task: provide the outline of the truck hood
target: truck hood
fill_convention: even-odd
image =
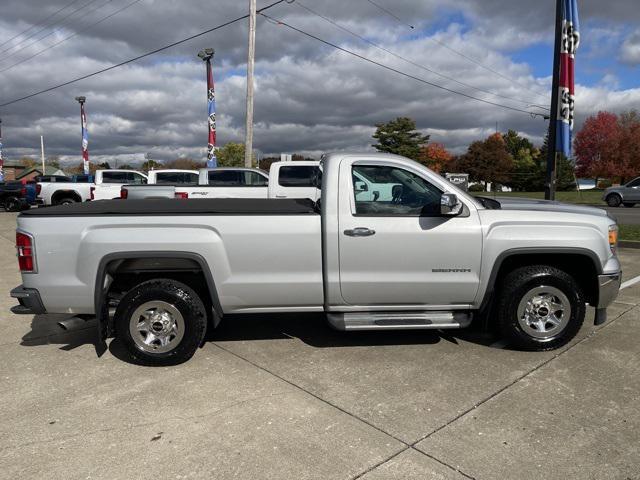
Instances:
[[[500,209],[509,210],[522,210],[545,211],[582,214],[599,216],[604,217],[609,216],[606,210],[595,207],[571,204],[554,201],[515,197],[499,197],[490,199],[500,203]]]

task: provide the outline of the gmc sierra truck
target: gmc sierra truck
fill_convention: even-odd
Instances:
[[[468,327],[475,317],[500,331],[514,347],[543,351],[564,345],[576,335],[584,320],[586,303],[596,308],[596,324],[606,321],[606,307],[616,298],[622,277],[617,254],[617,224],[604,210],[555,203],[516,201],[503,204],[491,199],[475,199],[422,165],[402,157],[376,153],[326,155],[322,162],[321,199],[228,199],[99,201],[27,211],[18,216],[17,249],[23,284],[10,292],[20,302],[11,311],[24,314],[62,313],[97,316],[101,342],[109,336],[118,336],[132,356],[142,363],[154,365],[176,364],[188,360],[202,343],[208,328],[215,328],[225,315],[234,313],[325,312],[330,325],[341,330],[452,329]],[[364,185],[380,189],[370,193]]]

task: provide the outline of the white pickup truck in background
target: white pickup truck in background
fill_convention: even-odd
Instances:
[[[121,186],[125,184],[145,184],[147,181],[147,176],[140,172],[129,170],[108,169],[110,170],[99,170],[95,172],[95,183],[59,182],[37,182],[40,187],[40,191],[38,195],[37,202],[44,205],[57,205],[77,203],[90,200],[109,199],[119,198]]]
[[[125,185],[121,187],[120,198],[131,199],[158,198],[268,198],[268,188],[269,177],[267,173],[259,169],[243,168],[231,168],[222,167],[213,169],[203,168],[198,171],[186,170],[174,170],[175,182],[150,180],[148,185]],[[178,178],[180,171],[184,179],[190,178],[191,182],[182,181]]]

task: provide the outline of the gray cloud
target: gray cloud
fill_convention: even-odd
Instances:
[[[219,144],[242,140],[244,127],[245,60],[247,30],[245,21],[153,57],[0,110],[2,119],[6,158],[36,154],[40,135],[44,135],[48,154],[57,155],[70,162],[79,161],[79,108],[73,96],[87,95],[91,157],[95,160],[141,161],[147,153],[154,158],[169,159],[184,155],[204,159],[206,139],[206,90],[203,65],[194,55],[201,46],[216,47],[215,68]],[[539,143],[546,125],[538,118],[458,97],[356,59],[285,28],[258,19],[257,67],[254,147],[265,153],[292,152],[317,153],[333,150],[370,148],[374,124],[403,114],[415,118],[420,128],[455,151],[462,151],[468,143],[493,131],[497,121],[500,129],[515,128]],[[463,1],[410,0],[392,3],[395,14],[417,27],[413,31],[386,16],[365,0],[345,2],[301,0],[304,4],[341,21],[345,26],[415,61],[477,87],[514,99],[496,98],[440,78],[355,39],[295,5],[282,4],[272,9],[269,14],[415,76],[498,103],[524,108],[528,102],[544,103],[550,78],[536,78],[528,65],[511,61],[509,54],[534,42],[549,41],[552,13],[536,3],[504,0]],[[175,2],[168,0],[144,0],[128,10],[31,60],[0,74],[0,102],[91,72],[246,13],[244,2],[198,0]],[[4,0],[0,29],[0,44],[55,11],[69,1]],[[598,109],[640,107],[640,91],[617,91],[606,81],[599,86],[579,88],[578,120]],[[127,4],[131,0],[114,0],[95,13],[8,59],[0,53],[0,70]],[[609,9],[601,8],[598,1],[581,1],[583,19],[602,19],[608,22],[632,21],[638,15],[634,0],[619,1]],[[429,35],[423,34],[444,14],[461,10],[471,26],[452,25]],[[516,83],[500,78],[433,42],[439,40],[516,79]]]

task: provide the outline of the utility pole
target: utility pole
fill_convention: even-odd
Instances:
[[[556,145],[558,113],[558,109],[560,76],[560,53],[562,37],[562,0],[556,0],[556,15],[554,52],[553,69],[552,94],[547,151],[547,163],[545,189],[545,200],[555,200],[556,178],[557,158]]]
[[[43,136],[41,134],[41,153],[42,171],[42,175],[46,175],[45,167],[45,163],[44,146]]]
[[[256,0],[249,0],[249,28],[248,51],[247,74],[246,114],[245,158],[245,167],[252,167],[252,152],[253,130],[253,109],[254,87],[254,70],[255,48],[256,11]]]

